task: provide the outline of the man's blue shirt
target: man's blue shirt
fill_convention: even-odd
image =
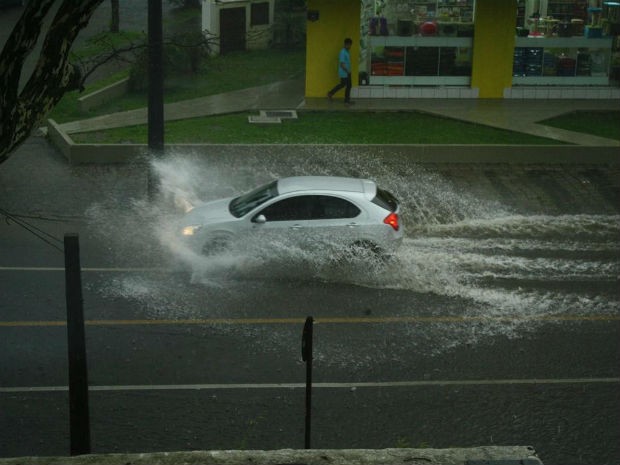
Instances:
[[[346,48],[342,48],[339,54],[338,73],[339,77],[344,78],[348,77],[348,74],[350,74],[351,70],[350,53]],[[346,66],[347,72],[341,67],[343,62]]]

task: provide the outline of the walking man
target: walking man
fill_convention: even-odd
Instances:
[[[341,81],[336,86],[327,93],[327,97],[331,101],[334,94],[341,89],[345,87],[345,93],[344,104],[351,104],[350,95],[352,85],[351,76],[351,66],[350,53],[349,51],[352,45],[352,39],[347,37],[344,41],[344,46],[339,53],[338,64],[338,75]]]

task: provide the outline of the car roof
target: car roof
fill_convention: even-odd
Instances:
[[[277,185],[279,194],[284,194],[303,191],[324,191],[345,192],[362,194],[370,200],[375,197],[377,188],[375,182],[365,179],[347,177],[327,176],[299,176],[279,179]]]

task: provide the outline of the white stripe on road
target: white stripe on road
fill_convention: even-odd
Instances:
[[[410,381],[381,382],[323,383],[314,383],[312,388],[319,389],[388,388],[437,386],[481,386],[504,385],[557,385],[580,384],[620,384],[620,378],[562,378],[558,379],[518,379],[454,380],[432,380]],[[129,385],[107,386],[90,386],[88,390],[92,392],[121,391],[164,391],[187,390],[232,390],[243,389],[247,390],[266,389],[301,389],[306,387],[306,383],[267,383],[257,384],[250,383],[246,384],[191,384],[169,385]],[[38,387],[0,387],[0,393],[35,393],[64,392],[68,391],[68,386],[40,386]]]

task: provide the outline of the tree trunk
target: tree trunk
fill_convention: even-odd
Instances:
[[[119,0],[111,0],[111,15],[110,32],[114,33],[118,33],[120,29],[119,30],[120,24],[120,11]]]
[[[65,92],[76,89],[81,84],[80,69],[68,62],[68,58],[71,47],[78,34],[88,23],[93,13],[103,0],[63,0],[49,26],[34,70],[19,93],[19,85],[25,60],[32,52],[42,31],[45,19],[56,0],[27,1],[23,12],[0,54],[0,163],[6,161],[10,155],[29,135],[31,131],[61,99]]]

